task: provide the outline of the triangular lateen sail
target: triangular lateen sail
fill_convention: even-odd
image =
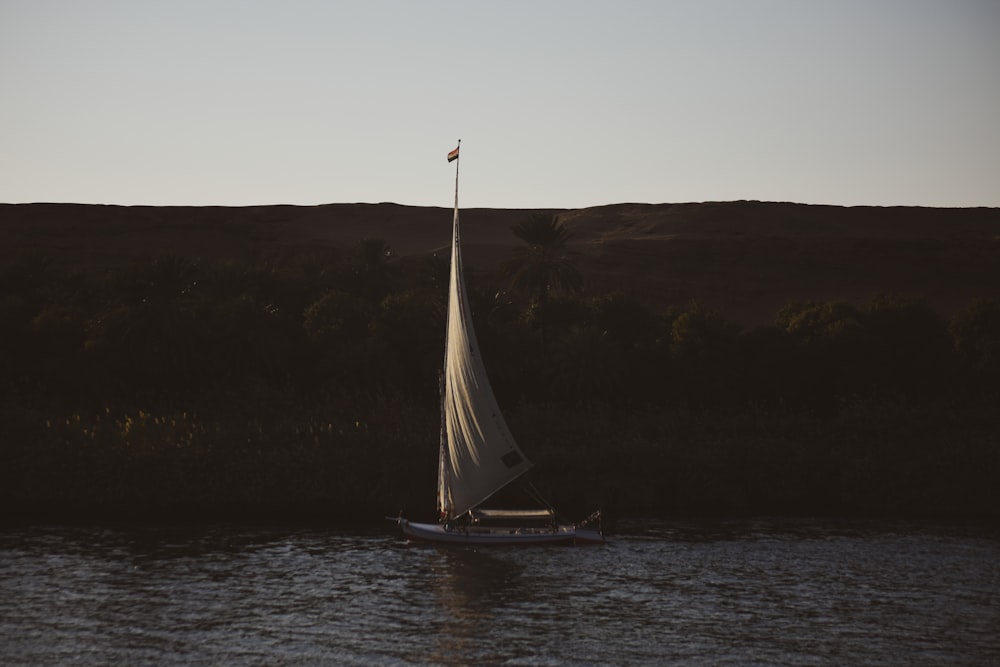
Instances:
[[[454,213],[444,380],[442,397],[444,422],[441,460],[439,468],[438,508],[446,518],[456,517],[472,509],[531,468],[531,463],[516,444],[501,413],[486,374],[471,321],[471,312],[465,289],[462,267],[456,180],[456,204]]]

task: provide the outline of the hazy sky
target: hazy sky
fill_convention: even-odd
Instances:
[[[430,1],[0,0],[0,203],[41,201],[168,205],[372,202],[451,206],[454,171],[445,156],[462,139],[461,204],[470,207],[580,207],[621,202],[673,202],[746,199],[857,205],[1000,206],[1000,0],[727,0],[434,2]]]

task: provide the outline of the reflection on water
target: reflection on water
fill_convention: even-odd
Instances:
[[[989,526],[927,526],[905,523],[744,520],[626,523],[605,547],[445,548],[406,545],[389,529],[367,532],[239,526],[118,528],[38,527],[0,530],[0,664],[569,664],[870,664],[927,663],[996,664],[1000,661],[1000,532]]]
[[[434,549],[430,556],[428,577],[420,582],[423,588],[429,583],[436,603],[441,612],[441,622],[436,625],[436,646],[429,657],[431,662],[442,663],[452,662],[459,656],[476,657],[483,648],[483,639],[498,622],[495,611],[502,606],[504,598],[516,593],[520,587],[517,580],[521,567],[517,562],[496,558],[488,551],[478,551],[470,549]]]

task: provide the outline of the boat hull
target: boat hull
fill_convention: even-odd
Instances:
[[[550,529],[526,528],[484,528],[472,527],[446,528],[443,524],[429,523],[417,523],[401,518],[397,520],[404,536],[409,540],[447,544],[492,545],[572,544],[604,544],[604,536],[596,530],[581,529],[573,525],[561,525]]]
[[[418,523],[399,518],[398,523],[405,537],[411,540],[444,544],[469,545],[536,545],[559,544],[597,544],[605,541],[600,532],[588,529],[581,529],[574,525],[559,525],[552,528],[490,527],[459,527],[449,528],[441,524]]]

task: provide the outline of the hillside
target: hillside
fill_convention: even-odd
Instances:
[[[977,296],[1000,295],[1000,208],[959,209],[843,207],[757,202],[715,202],[682,204],[619,204],[581,209],[554,210],[573,232],[572,246],[590,291],[620,290],[656,308],[697,300],[750,327],[770,322],[777,310],[788,300],[844,298],[858,302],[882,291],[923,296],[945,316]],[[285,259],[309,253],[346,251],[363,238],[384,238],[399,259],[429,256],[448,246],[451,210],[384,203],[311,206],[199,207],[132,207],[65,204],[0,204],[0,263],[26,256],[43,256],[61,265],[98,270],[164,254],[210,258]],[[534,211],[503,209],[470,209],[462,212],[466,265],[472,271],[492,273],[518,242],[508,229]]]

